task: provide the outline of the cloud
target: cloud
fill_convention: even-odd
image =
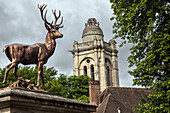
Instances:
[[[72,54],[67,51],[72,50],[74,39],[80,43],[82,42],[82,33],[88,18],[94,17],[100,22],[100,26],[103,31],[104,35],[104,41],[108,41],[113,38],[112,29],[113,21],[109,21],[112,16],[112,10],[110,9],[111,5],[108,1],[98,0],[50,0],[42,1],[38,0],[34,1],[26,0],[17,0],[13,1],[9,0],[4,1],[0,1],[0,32],[1,35],[0,40],[0,67],[2,68],[9,64],[10,62],[2,51],[3,47],[6,45],[14,43],[30,44],[39,43],[44,43],[47,31],[44,26],[43,22],[40,15],[39,9],[37,8],[37,4],[42,4],[44,3],[48,5],[47,7],[48,11],[47,14],[47,18],[50,22],[55,19],[51,11],[52,9],[61,10],[62,15],[64,18],[64,23],[63,21],[64,28],[59,30],[64,35],[62,39],[58,39],[56,49],[52,57],[47,61],[49,62],[45,65],[49,67],[54,67],[60,72],[58,73],[63,73],[67,75],[73,75],[73,58]],[[128,68],[128,64],[126,60],[129,53],[129,45],[124,46],[126,47],[118,48],[119,52],[118,57],[119,55],[119,70],[120,80],[121,86],[131,86],[132,82],[132,78],[127,72]],[[117,41],[119,46],[121,41],[118,39]]]

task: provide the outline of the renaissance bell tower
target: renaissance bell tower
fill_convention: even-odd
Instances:
[[[103,33],[99,25],[99,21],[98,23],[95,18],[90,18],[85,25],[85,30],[84,28],[82,36],[83,42],[81,43],[76,42],[78,41],[74,41],[73,50],[71,50],[72,55],[73,53],[74,63],[74,75],[80,76],[81,75],[87,76],[91,77],[94,81],[99,81],[100,83],[100,90],[101,92],[105,90],[107,86],[119,87],[119,81],[118,66],[118,62],[117,55],[118,51],[116,48],[116,41],[112,39],[108,42],[105,42]]]

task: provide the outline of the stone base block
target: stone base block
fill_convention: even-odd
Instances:
[[[19,88],[8,88],[6,89],[0,89],[0,113],[86,113],[95,112],[97,107],[96,105],[88,104],[90,103],[85,103],[74,100],[61,97],[57,96],[42,90],[37,90],[39,91],[34,90],[30,90]]]

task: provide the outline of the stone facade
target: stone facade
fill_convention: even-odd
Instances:
[[[108,42],[105,42],[103,33],[100,27],[99,26],[99,22],[97,22],[95,18],[90,18],[85,25],[85,30],[84,28],[82,36],[83,40],[83,43],[78,43],[76,40],[74,43],[72,52],[74,60],[74,75],[80,76],[81,75],[88,76],[92,78],[95,80],[100,81],[100,90],[101,92],[109,86],[119,87],[119,81],[118,66],[118,62],[117,55],[118,51],[116,48],[116,41],[112,39]]]

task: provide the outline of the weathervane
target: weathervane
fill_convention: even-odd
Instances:
[[[63,17],[62,19],[60,23],[61,24],[56,24],[58,19],[60,18],[61,13],[59,10],[59,16],[56,16],[56,10],[52,11],[53,15],[54,13],[55,21],[53,25],[53,20],[50,24],[46,19],[47,9],[46,11],[44,16],[43,17],[43,12],[47,5],[43,4],[42,6],[40,5],[38,5],[38,9],[39,8],[41,13],[41,17],[47,30],[48,30],[48,34],[47,32],[45,43],[37,43],[33,45],[14,44],[8,45],[3,48],[3,50],[6,54],[6,55],[11,62],[10,64],[6,66],[6,70],[3,82],[3,86],[6,86],[6,82],[9,70],[10,71],[13,67],[14,69],[14,73],[16,82],[18,78],[17,76],[17,72],[18,64],[20,63],[25,65],[32,64],[37,64],[38,68],[38,74],[37,87],[40,88],[40,77],[41,77],[43,85],[44,90],[45,88],[44,83],[43,66],[53,54],[55,49],[56,45],[55,39],[62,38],[63,36],[58,30],[64,26],[61,26],[61,25],[63,21]]]

